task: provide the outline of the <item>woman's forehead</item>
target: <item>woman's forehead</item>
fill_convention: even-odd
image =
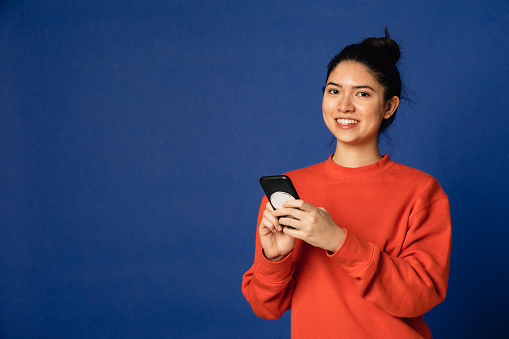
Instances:
[[[344,61],[339,63],[329,75],[329,78],[327,79],[327,83],[332,82],[338,85],[347,85],[364,86],[364,85],[373,87],[375,85],[381,86],[380,85],[368,67],[367,67],[361,63],[353,61]]]

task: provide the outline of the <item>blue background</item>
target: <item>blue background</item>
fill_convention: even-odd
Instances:
[[[412,101],[402,105],[384,148],[394,160],[424,170],[437,178],[450,198],[453,226],[452,262],[447,300],[425,316],[436,338],[489,338],[506,331],[508,292],[508,138],[509,126],[508,101],[509,2],[505,1],[164,1],[160,0],[112,1],[0,1],[0,338],[82,337],[124,337],[289,338],[289,315],[277,321],[258,320],[241,294],[242,275],[252,264],[257,213],[262,193],[257,180],[260,176],[280,173],[322,161],[334,150],[321,115],[321,92],[329,59],[344,46],[371,36],[382,36],[385,24],[402,49],[400,69]]]

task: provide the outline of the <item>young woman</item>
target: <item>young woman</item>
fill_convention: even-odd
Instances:
[[[243,292],[255,313],[261,318],[276,319],[291,308],[292,338],[431,338],[431,331],[423,319],[423,314],[445,299],[448,279],[451,232],[448,197],[434,178],[426,173],[391,161],[390,156],[379,154],[378,135],[393,122],[400,101],[401,81],[396,64],[400,57],[399,45],[386,33],[385,38],[371,38],[345,48],[329,62],[322,107],[324,122],[337,140],[336,152],[322,163],[286,173],[292,180],[302,200],[289,201],[275,212],[264,196],[259,213],[254,264],[243,276]]]

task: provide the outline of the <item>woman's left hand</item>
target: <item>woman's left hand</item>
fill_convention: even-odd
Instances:
[[[284,203],[283,207],[274,211],[273,216],[280,217],[279,223],[288,227],[284,227],[283,232],[295,238],[300,239],[316,247],[318,247],[333,253],[337,251],[341,246],[347,233],[335,223],[326,210],[322,207],[317,207],[302,200],[292,200]]]

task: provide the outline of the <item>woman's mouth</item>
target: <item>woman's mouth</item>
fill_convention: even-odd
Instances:
[[[336,122],[341,125],[354,125],[360,122],[357,120],[351,119],[347,119],[341,118],[343,119],[336,119]]]

